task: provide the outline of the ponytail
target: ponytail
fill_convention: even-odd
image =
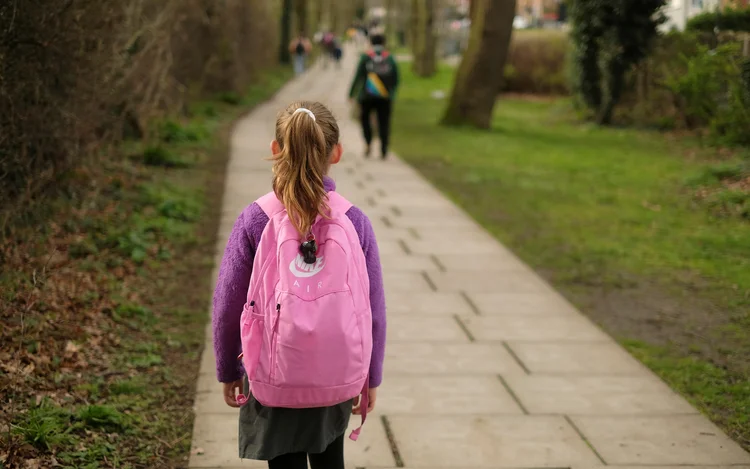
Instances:
[[[329,168],[329,155],[338,139],[338,127],[333,120],[336,132],[335,142],[330,146],[323,128],[322,115],[318,117],[305,106],[297,106],[306,112],[285,111],[277,123],[277,140],[281,148],[281,152],[273,156],[273,170],[274,174],[273,189],[276,195],[286,208],[290,220],[302,237],[307,237],[318,215],[327,216],[328,208],[326,201],[327,195],[323,180]]]

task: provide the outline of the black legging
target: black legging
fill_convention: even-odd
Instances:
[[[342,435],[327,447],[323,453],[314,454],[300,453],[292,453],[279,456],[268,462],[269,469],[308,469],[307,463],[309,458],[311,469],[345,469],[344,462],[344,435]]]
[[[378,132],[381,142],[381,156],[387,156],[390,132],[391,106],[391,100],[387,99],[372,99],[361,102],[361,124],[365,140],[368,146],[372,143],[372,130],[370,118],[373,110],[377,112],[378,128]]]

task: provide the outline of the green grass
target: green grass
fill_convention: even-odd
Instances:
[[[506,99],[498,101],[491,131],[437,126],[446,101],[430,98],[437,89],[450,93],[453,71],[444,67],[431,79],[419,80],[406,67],[393,122],[395,150],[469,213],[616,337],[643,342],[636,355],[750,449],[750,394],[750,254],[750,225],[742,213],[740,196],[719,195],[719,202],[695,198],[696,187],[715,187],[723,174],[736,172],[741,163],[729,162],[719,165],[700,156],[708,153],[689,142],[672,143],[659,134],[629,129],[604,129],[575,121],[566,101],[536,102]],[[644,323],[655,320],[653,328],[629,326],[627,312],[613,319],[599,297],[621,291],[646,305],[640,313]],[[683,308],[668,328],[659,324],[660,306],[674,299]],[[706,370],[724,369],[726,373],[711,372],[707,378]],[[730,209],[716,209],[715,205],[735,207]]]
[[[637,358],[651,368],[658,371],[676,390],[688,397],[692,404],[704,410],[715,421],[722,422],[729,434],[747,446],[747,430],[750,425],[750,382],[746,379],[738,378],[723,368],[695,357],[678,355],[665,347],[655,347],[639,341],[630,340],[624,342],[625,347]]]

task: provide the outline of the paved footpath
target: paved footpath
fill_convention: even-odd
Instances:
[[[298,97],[325,101],[339,117],[345,149],[344,161],[333,171],[339,190],[367,213],[376,229],[384,268],[388,314],[388,341],[384,379],[375,416],[369,420],[358,443],[347,442],[346,455],[349,468],[592,468],[598,466],[729,466],[750,468],[750,456],[576,310],[539,277],[402,161],[363,160],[359,129],[349,118],[345,96],[354,61],[350,50],[343,71],[313,70],[295,81],[239,123],[233,135],[216,257],[218,263],[235,218],[245,206],[270,189],[269,149],[276,112]],[[217,381],[209,327],[197,385],[196,416],[190,468],[266,467],[265,463],[242,461],[237,457],[237,411],[224,405]]]

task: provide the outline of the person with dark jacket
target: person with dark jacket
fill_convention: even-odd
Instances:
[[[393,56],[385,47],[385,35],[378,34],[371,36],[372,48],[361,55],[349,93],[350,98],[356,99],[361,109],[360,116],[362,129],[366,145],[365,157],[370,157],[373,134],[371,122],[371,116],[374,110],[377,116],[378,132],[381,143],[381,156],[384,160],[388,154],[392,108],[392,105],[399,82],[399,75],[397,62]]]

